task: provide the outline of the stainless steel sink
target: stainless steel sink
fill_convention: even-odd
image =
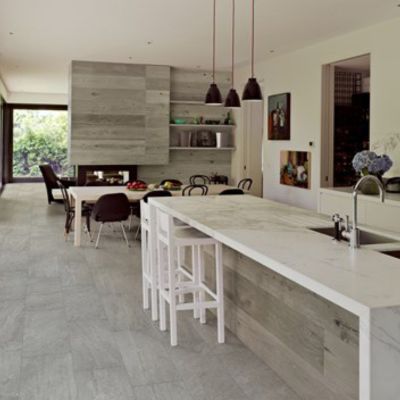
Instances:
[[[398,242],[399,240],[394,239],[390,237],[380,235],[366,231],[360,229],[360,245],[365,245],[380,244]],[[322,228],[309,228],[310,230],[329,236],[333,238],[335,231],[334,227],[324,227]],[[347,241],[346,239],[342,239],[343,241]]]

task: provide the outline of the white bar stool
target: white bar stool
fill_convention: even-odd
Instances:
[[[158,287],[157,246],[155,236],[156,223],[151,222],[156,220],[156,215],[154,207],[151,207],[146,201],[142,200],[140,202],[140,212],[141,218],[140,222],[141,232],[142,283],[143,308],[146,310],[150,308],[153,322],[158,320]],[[192,275],[182,268],[179,272],[177,280],[182,283],[185,277],[192,280]],[[177,254],[178,260],[178,265],[181,265],[180,259],[183,259],[182,247]],[[176,225],[176,229],[185,229],[189,227],[188,225]],[[179,297],[179,301],[183,303],[183,293]],[[150,215],[154,212],[154,216]]]
[[[169,303],[170,317],[170,324],[171,346],[177,346],[177,311],[186,310],[194,310],[194,318],[200,318],[201,323],[206,323],[206,308],[217,308],[218,343],[224,343],[225,339],[224,322],[223,275],[222,245],[214,239],[193,228],[178,229],[174,224],[173,217],[157,208],[156,213],[156,230],[158,257],[159,302],[160,310],[160,327],[161,331],[166,331],[166,303]],[[204,265],[203,246],[215,245],[215,258],[216,290],[214,293],[204,282]],[[182,267],[181,262],[181,248],[192,247],[192,275]],[[192,293],[193,297],[193,302],[180,302],[183,294]],[[179,276],[187,277],[187,281],[182,281]],[[207,294],[212,300],[206,300]]]
[[[151,298],[151,308],[152,320],[154,321],[158,320],[158,296],[157,291],[158,281],[157,277],[158,273],[156,265],[156,247],[154,241],[154,232],[152,231],[151,218],[150,214],[151,210],[149,204],[142,200],[140,201],[141,223],[141,246],[142,268],[142,283],[143,305],[143,309],[149,309],[149,291]]]

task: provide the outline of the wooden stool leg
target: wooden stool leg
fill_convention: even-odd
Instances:
[[[193,283],[196,288],[199,286],[200,279],[199,278],[198,254],[198,247],[200,246],[192,246],[192,269]],[[200,317],[199,312],[199,301],[198,290],[194,290],[193,293],[193,315],[196,320]]]
[[[204,275],[204,249],[201,248],[201,246],[198,246],[198,256],[199,274],[199,278],[201,284],[205,280]],[[206,308],[204,307],[205,297],[205,292],[204,290],[200,290],[199,294],[200,312],[200,323],[205,324],[206,322]]]
[[[223,277],[223,267],[222,244],[218,242],[215,246],[215,251],[216,255],[215,259],[216,263],[216,283],[217,305],[218,303],[217,310],[217,318],[218,340],[219,343],[225,343],[224,315],[224,300]]]
[[[170,338],[171,346],[177,346],[177,321],[176,298],[176,282],[175,278],[176,272],[175,273],[174,253],[174,249],[168,248],[168,264],[169,286],[169,292],[170,314]]]
[[[147,242],[147,233],[144,229],[144,234],[142,238],[141,248],[142,258],[142,286],[143,304],[143,308],[148,310],[149,306],[149,286],[148,281],[145,276],[149,276],[149,258]]]
[[[177,260],[178,268],[179,270],[182,266],[182,261],[184,257],[183,258],[184,247],[178,247],[176,251],[177,251]],[[180,293],[178,299],[179,303],[184,303],[184,295]],[[181,286],[179,285],[182,281],[182,277],[183,278],[182,274],[178,273],[178,277],[177,278],[178,282],[178,286]]]
[[[162,244],[158,240],[158,263],[159,269],[158,267],[159,275],[158,273],[159,285],[159,305],[160,309],[159,310],[160,317],[159,324],[161,332],[166,330],[166,301],[163,295],[165,290],[165,276],[164,259],[162,255]]]

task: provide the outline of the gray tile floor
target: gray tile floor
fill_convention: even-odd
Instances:
[[[276,374],[228,332],[226,345],[216,345],[216,328],[213,320],[203,327],[193,320],[190,313],[181,314],[179,320],[179,347],[170,348],[168,333],[161,333],[141,306],[140,247],[137,241],[129,250],[116,232],[108,231],[97,251],[87,241],[82,248],[73,248],[72,237],[65,243],[63,236],[64,215],[62,205],[47,206],[43,184],[15,184],[7,186],[0,199],[0,400],[226,400],[299,400]]]

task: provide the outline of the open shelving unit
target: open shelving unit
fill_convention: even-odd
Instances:
[[[210,119],[224,121],[228,112],[232,109],[222,106],[209,106],[205,105],[204,101],[196,100],[175,100],[170,100],[171,122],[178,118],[189,122],[181,124],[170,123],[170,150],[184,150],[188,151],[193,150],[226,151],[231,151],[235,150],[233,133],[235,129],[235,124],[204,124],[190,123],[201,117],[205,120]],[[223,147],[196,146],[192,141],[192,146],[182,145],[181,147],[179,144],[183,144],[181,136],[186,130],[188,134],[195,134],[200,131],[221,132],[224,137]]]
[[[197,151],[198,150],[202,151],[201,150],[224,151],[230,151],[235,150],[235,147],[193,147],[173,146],[172,146],[168,149],[173,150],[189,150],[189,151],[193,150]]]

